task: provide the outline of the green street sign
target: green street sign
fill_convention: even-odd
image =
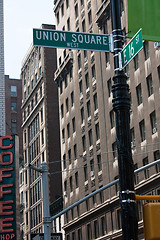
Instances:
[[[135,56],[143,47],[142,34],[142,29],[140,29],[134,36],[121,52],[119,52],[119,69],[122,70]]]
[[[44,29],[33,29],[33,45],[36,46],[60,48],[79,49],[95,51],[100,51],[111,52],[113,48],[112,39],[112,35],[98,34],[86,33],[65,31],[61,31]]]

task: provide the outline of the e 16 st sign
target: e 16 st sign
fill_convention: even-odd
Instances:
[[[142,34],[142,29],[140,29],[134,36],[121,52],[119,52],[119,69],[122,70],[135,56],[143,47]]]
[[[16,186],[15,179],[15,136],[1,136],[0,139],[0,240],[7,240],[16,239],[16,195],[15,188],[16,190],[15,184]]]
[[[103,51],[108,52],[112,51],[112,36],[110,35],[99,34],[85,33],[78,32],[62,31],[53,30],[41,29],[33,29],[33,45],[36,46],[52,47],[57,48],[81,49],[85,50],[98,51]]]

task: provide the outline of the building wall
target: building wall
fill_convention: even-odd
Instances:
[[[58,49],[57,56],[57,70],[55,74],[55,80],[58,84],[59,90],[60,125],[61,143],[62,175],[62,180],[64,196],[64,205],[67,207],[97,189],[118,178],[118,166],[116,144],[116,139],[115,118],[112,105],[112,94],[111,90],[113,83],[112,79],[114,75],[113,55],[109,53],[78,50]],[[135,169],[160,158],[159,147],[159,89],[160,85],[159,66],[159,49],[154,49],[154,43],[148,42],[144,42],[144,48],[125,69],[127,75],[131,98],[130,124],[131,130],[131,145]],[[118,201],[118,184],[115,185],[92,198],[65,214],[65,223],[64,228],[66,235],[66,239],[78,237],[83,233],[83,239],[94,239],[100,237],[107,240],[114,236],[114,239],[120,239],[121,233],[121,218],[120,207]],[[112,33],[111,22],[110,1],[96,1],[78,0],[70,1],[56,0],[54,9],[56,17],[58,30],[85,32],[103,33],[108,34]],[[144,193],[157,193],[160,187],[156,179],[159,179],[159,167],[155,166],[136,175],[135,180],[137,192]],[[127,0],[121,1],[121,16],[122,28],[125,36],[127,29]],[[141,207],[142,203],[138,203],[139,215],[139,229],[141,232],[142,226],[142,211]],[[126,37],[125,44],[129,40]]]
[[[5,101],[6,109],[5,107],[6,117],[6,135],[10,135],[15,134],[19,136],[19,154],[22,159],[23,155],[23,148],[22,127],[21,129],[22,121],[22,113],[21,109],[22,99],[22,83],[21,79],[13,79],[8,76],[10,75],[5,75]]]
[[[21,202],[24,201],[24,219],[21,224],[24,234],[25,239],[30,239],[30,233],[43,232],[43,226],[42,221],[43,217],[42,198],[42,179],[41,175],[33,170],[28,170],[28,164],[30,163],[39,167],[44,160],[48,163],[48,170],[50,174],[49,179],[49,199],[50,203],[56,200],[61,194],[61,181],[60,162],[56,161],[60,158],[58,115],[57,85],[53,81],[54,72],[56,68],[56,50],[52,48],[48,49],[45,49],[41,47],[34,47],[32,46],[29,51],[24,60],[21,71],[23,95],[22,111],[23,113],[23,122],[22,126],[23,130],[23,138],[24,142],[23,146],[24,158],[24,166],[23,170],[24,180],[21,187],[21,192],[23,192]],[[43,23],[42,28],[49,28],[54,29],[54,25],[44,25]],[[53,171],[59,173],[54,175]]]
[[[0,134],[1,136],[5,136],[6,134],[5,127],[5,86],[4,69],[4,24],[3,7],[3,0],[1,0],[0,3],[0,43],[1,41],[0,48],[0,57],[1,55],[0,62]]]

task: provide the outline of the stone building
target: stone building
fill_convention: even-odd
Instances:
[[[62,180],[64,200],[64,207],[67,207],[110,182],[118,179],[118,167],[116,143],[115,115],[113,111],[112,102],[112,90],[114,71],[114,63],[112,53],[81,50],[62,49],[58,49],[57,54],[57,69],[55,73],[55,81],[58,85],[59,99],[60,123],[61,150],[62,168],[63,172],[62,176]],[[131,145],[135,169],[139,168],[160,158],[160,143],[159,139],[160,127],[160,50],[151,42],[143,41],[144,47],[138,55],[126,66],[125,71],[128,77],[128,82],[130,90],[131,106],[130,115]],[[121,211],[119,203],[118,190],[118,184],[115,185],[99,193],[66,213],[64,227],[66,239],[81,239],[85,240],[94,239],[121,239]],[[98,0],[94,1],[88,0],[54,0],[55,5],[54,10],[56,17],[57,30],[110,34],[112,33],[110,0]],[[160,169],[158,164],[141,172],[135,176],[135,187],[137,193],[146,194],[158,194],[160,190],[159,177],[160,179]],[[126,38],[124,43],[128,42],[127,33],[127,0],[121,0],[120,2],[122,29]],[[142,202],[138,202],[139,239],[143,239]]]
[[[60,158],[59,133],[58,105],[57,90],[57,86],[54,81],[54,73],[56,69],[56,49],[31,46],[23,62],[21,71],[22,87],[23,96],[22,97],[22,119],[24,166],[21,171],[20,190],[21,214],[21,234],[26,240],[31,239],[31,233],[44,232],[43,227],[42,187],[42,178],[40,173],[28,168],[29,163],[40,168],[43,161],[48,162],[48,170],[50,174],[55,170],[59,173],[50,175],[49,180],[49,201],[51,203],[61,196],[61,168],[59,160]],[[43,24],[42,28],[52,29],[56,26]]]

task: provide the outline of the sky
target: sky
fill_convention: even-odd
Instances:
[[[5,75],[9,75],[11,79],[12,78],[20,79],[20,77],[22,62],[25,56],[33,41],[33,33],[32,35],[33,28],[40,28],[42,23],[49,24],[55,24],[55,20],[53,8],[54,9],[53,0],[4,0],[4,44],[5,66]]]

